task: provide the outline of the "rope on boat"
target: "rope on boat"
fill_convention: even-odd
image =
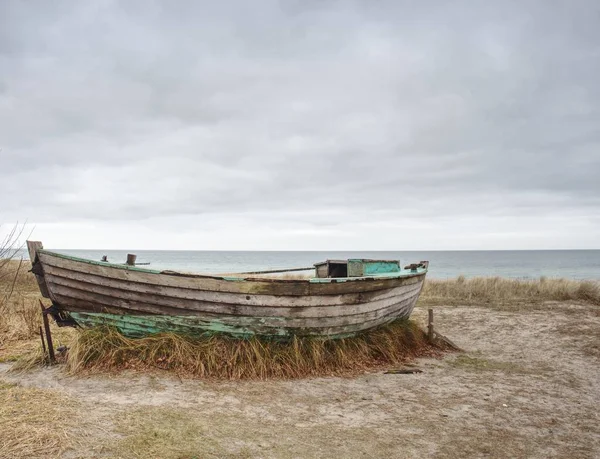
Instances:
[[[270,270],[258,271],[246,272],[242,272],[238,274],[263,274],[280,273],[298,271],[303,271],[312,270],[315,268],[313,267],[305,267],[301,268],[294,268],[286,269]]]

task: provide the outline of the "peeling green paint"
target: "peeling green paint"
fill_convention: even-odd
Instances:
[[[385,273],[385,274],[392,273],[400,273],[400,268],[397,262],[364,262],[364,275],[368,276],[373,275]]]
[[[400,269],[394,272],[382,272],[374,273],[360,277],[338,278],[312,278],[308,281],[311,283],[330,283],[351,281],[355,281],[363,279],[379,279],[398,278],[410,276],[414,276],[417,274],[421,274],[427,272],[427,268],[418,268],[417,271],[406,270],[404,269]],[[382,269],[380,268],[374,268],[377,269]]]
[[[226,324],[216,319],[208,320],[203,320],[193,316],[141,315],[122,315],[103,313],[72,312],[70,314],[80,326],[85,327],[108,326],[117,328],[123,335],[133,338],[138,338],[161,333],[172,333],[196,337],[223,334],[231,336],[235,338],[244,339],[256,336],[267,339],[288,339],[295,335],[306,335],[306,329],[268,327],[268,333],[262,334],[246,327]],[[332,339],[340,339],[355,336],[357,332],[346,332],[319,338]]]
[[[239,337],[247,337],[255,334],[251,328],[226,324],[216,319],[208,320],[203,320],[193,316],[144,315],[122,315],[103,313],[70,312],[70,314],[79,325],[86,327],[100,326],[102,325],[115,327],[124,335],[132,337],[138,337],[167,332],[185,335],[199,335],[221,333]],[[269,334],[276,336],[287,336],[291,334],[289,329],[283,328],[270,328]]]

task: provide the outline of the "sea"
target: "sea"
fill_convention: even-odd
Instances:
[[[160,270],[170,270],[201,273],[229,273],[304,267],[311,267],[314,263],[328,259],[366,258],[379,259],[399,259],[403,265],[426,260],[430,261],[429,277],[441,279],[452,278],[462,275],[466,277],[485,276],[498,276],[510,278],[532,279],[541,277],[600,280],[600,250],[550,250],[456,251],[193,251],[140,250],[131,252],[137,254],[137,263],[149,263],[148,268]],[[125,263],[128,251],[118,250],[58,250],[56,252],[99,261],[105,254],[110,263]]]

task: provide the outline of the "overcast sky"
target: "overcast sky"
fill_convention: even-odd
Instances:
[[[600,248],[600,1],[585,1],[253,1],[217,2],[87,1],[62,2],[2,0],[0,12],[0,232],[25,219],[36,228],[32,236],[52,248],[191,249],[378,249],[382,250]]]

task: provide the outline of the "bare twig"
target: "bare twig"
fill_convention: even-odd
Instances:
[[[4,300],[2,301],[7,301],[12,295],[14,291],[15,286],[23,263],[23,258],[21,258],[18,265],[13,278],[9,291],[5,296]]]

